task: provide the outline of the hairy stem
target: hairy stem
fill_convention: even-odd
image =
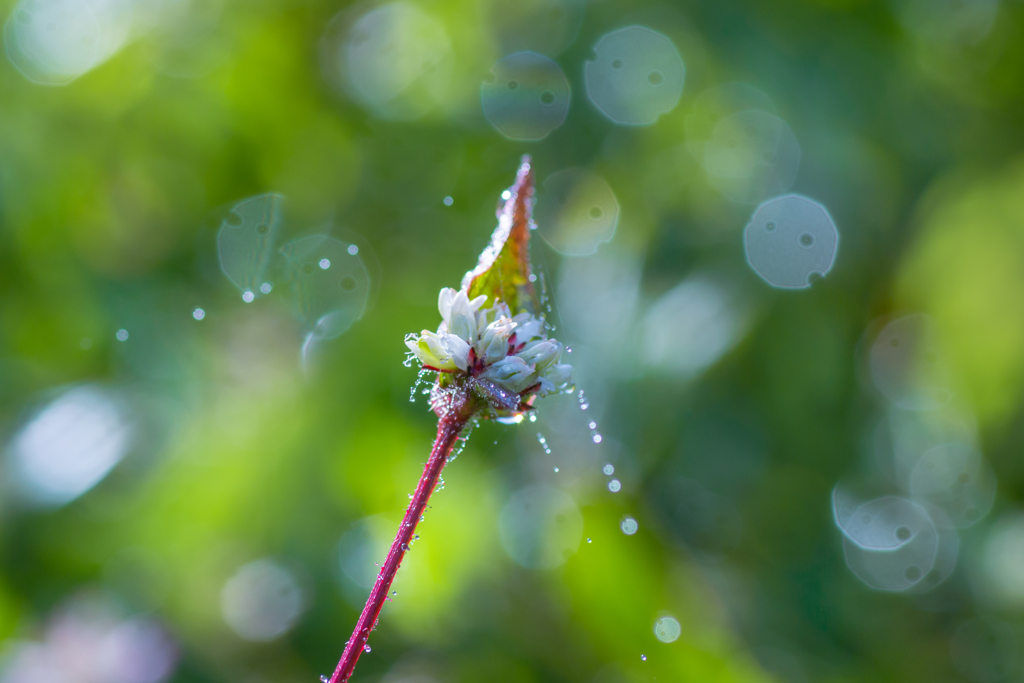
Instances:
[[[358,660],[365,648],[371,631],[375,628],[381,610],[402,560],[409,547],[428,501],[438,482],[441,472],[467,421],[465,416],[454,411],[439,419],[438,432],[433,448],[399,529],[360,617],[329,683],[346,683],[352,674]]]

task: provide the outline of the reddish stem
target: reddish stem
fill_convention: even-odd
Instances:
[[[363,652],[371,632],[375,627],[380,613],[403,557],[408,550],[416,529],[429,499],[437,484],[442,470],[467,420],[459,411],[453,411],[448,415],[439,419],[438,432],[433,448],[399,529],[352,635],[332,676],[328,683],[346,683],[352,674],[359,657]]]

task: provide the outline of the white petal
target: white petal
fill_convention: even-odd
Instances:
[[[544,321],[527,313],[521,313],[512,319],[517,323],[516,338],[517,343],[527,342],[535,338],[542,337],[544,330]]]
[[[448,354],[455,366],[463,370],[468,370],[470,345],[458,336],[449,334],[443,338]]]
[[[539,371],[543,372],[547,367],[556,363],[560,358],[562,351],[561,344],[556,340],[543,340],[530,343],[521,351],[517,354],[526,362],[535,365]]]
[[[516,356],[508,356],[487,368],[480,376],[490,380],[511,391],[519,393],[536,383],[537,375],[533,367],[527,364],[520,358]]]
[[[489,308],[482,308],[476,312],[477,330],[483,330],[490,324],[501,318],[511,318],[511,314],[506,304],[500,302]]]
[[[568,364],[556,364],[547,368],[543,373],[545,378],[553,384],[556,390],[561,390],[568,386],[571,381],[572,373],[572,366]]]
[[[447,287],[441,289],[439,296],[438,308],[443,320],[448,321],[450,318],[452,307],[452,303],[456,294],[456,290]]]
[[[509,318],[500,318],[487,326],[476,345],[477,355],[487,366],[504,358],[508,352],[508,341],[513,331],[515,324]]]
[[[475,313],[472,309],[471,304],[465,292],[459,291],[453,298],[448,328],[450,333],[457,335],[469,343],[475,342],[477,333]]]
[[[455,370],[455,365],[441,338],[436,334],[424,329],[419,336],[407,334],[406,343],[423,365],[429,366],[441,370]]]
[[[481,295],[469,301],[470,307],[474,313],[478,311],[486,301],[489,297],[486,295]]]

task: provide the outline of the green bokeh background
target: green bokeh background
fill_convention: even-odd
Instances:
[[[159,32],[138,36],[105,63],[62,88],[33,85],[7,62],[0,66],[0,431],[5,442],[55,389],[94,382],[129,394],[142,434],[129,456],[91,491],[58,510],[26,505],[9,485],[0,501],[0,643],[41,638],[53,610],[84,591],[102,591],[126,611],[160,618],[182,649],[174,681],[313,681],[332,670],[360,610],[339,567],[338,539],[366,517],[382,543],[399,519],[430,447],[435,425],[423,402],[408,401],[416,372],[403,366],[403,334],[436,325],[437,290],[458,284],[493,230],[495,202],[527,152],[540,178],[579,165],[600,172],[618,196],[617,234],[593,256],[564,258],[535,238],[532,252],[552,296],[556,335],[573,347],[591,410],[581,413],[575,395],[546,399],[537,424],[479,426],[434,501],[354,680],[463,682],[888,681],[903,683],[969,680],[950,652],[957,626],[977,616],[1024,628],[1022,606],[985,599],[983,550],[993,523],[1021,507],[1024,480],[1024,4],[1003,0],[990,35],[966,47],[920,35],[898,20],[895,5],[865,0],[587,3],[578,37],[556,58],[572,85],[567,123],[539,143],[506,141],[479,111],[479,83],[505,48],[498,42],[505,0],[425,0],[418,6],[445,24],[457,59],[444,100],[415,121],[383,121],[332,87],[323,74],[319,43],[332,16],[364,9],[315,0],[226,2],[202,44],[221,57],[194,79],[167,75]],[[912,596],[873,592],[846,569],[829,496],[838,479],[862,470],[868,438],[885,406],[864,377],[865,333],[880,318],[914,310],[932,315],[945,341],[959,406],[977,417],[981,446],[999,481],[995,508],[962,535],[957,572],[934,592]],[[828,206],[842,236],[835,268],[807,291],[772,290],[745,263],[741,233],[753,209],[723,197],[686,151],[685,122],[700,92],[736,80],[766,92],[801,144],[802,159],[794,190]],[[373,306],[343,337],[317,344],[307,368],[300,361],[302,330],[273,295],[246,305],[218,268],[215,233],[233,202],[265,191],[288,197],[288,229],[297,236],[329,224],[358,235],[377,279]],[[598,36],[630,23],[650,26],[672,38],[688,68],[680,104],[650,127],[616,127],[586,100],[582,66]],[[720,360],[696,376],[682,376],[644,362],[642,312],[690,274],[710,269],[727,275],[750,314],[749,328]],[[515,491],[542,482],[575,498],[589,539],[555,570],[527,569],[513,562],[498,539],[499,512]],[[295,568],[308,606],[294,630],[269,644],[241,641],[220,616],[220,588],[241,565],[265,556]],[[628,267],[638,280],[637,314],[602,317],[615,307],[568,312],[557,291],[565,273]],[[666,480],[692,478],[725,499],[742,522],[736,538],[687,533],[686,506]],[[654,638],[653,623],[667,613],[680,621],[682,637],[668,645]],[[613,461],[624,489],[612,494],[599,468]],[[1015,650],[1016,670],[997,680],[1024,680],[1024,655]],[[584,422],[596,419],[605,442],[593,445]],[[618,530],[627,513],[640,522],[633,537]],[[579,423],[581,431],[557,438],[560,425]]]

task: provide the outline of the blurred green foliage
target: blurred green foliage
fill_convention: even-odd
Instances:
[[[121,391],[133,410],[136,439],[129,455],[95,488],[60,508],[27,504],[5,463],[0,484],[0,643],[40,640],[56,610],[82,591],[102,591],[126,613],[157,617],[181,647],[174,681],[310,681],[332,669],[360,609],[360,590],[340,568],[339,540],[366,518],[380,557],[428,453],[436,424],[422,401],[408,401],[416,371],[403,367],[403,334],[437,325],[436,294],[471,268],[494,226],[494,204],[526,152],[541,179],[566,166],[593,168],[612,186],[621,208],[617,234],[593,256],[563,259],[534,235],[533,253],[551,301],[556,335],[574,349],[578,383],[592,403],[584,414],[575,395],[549,398],[536,424],[479,426],[446,475],[357,672],[357,680],[523,683],[537,681],[887,681],[1024,680],[1024,616],[1019,605],[985,598],[984,550],[992,523],[1020,508],[1024,497],[1024,179],[1024,4],[1003,0],[990,33],[968,44],[945,42],[900,22],[900,4],[851,0],[587,3],[576,39],[557,56],[574,93],[566,123],[541,142],[506,141],[479,112],[479,83],[507,48],[498,40],[504,16],[523,8],[504,0],[425,0],[418,6],[442,22],[452,42],[454,71],[443,97],[415,121],[383,121],[335,88],[324,75],[322,36],[334,15],[356,16],[370,8],[314,0],[225,2],[194,47],[215,56],[190,78],[172,75],[176,45],[158,30],[134,37],[112,58],[62,88],[35,85],[6,62],[0,69],[0,433],[6,443],[61,386],[91,382]],[[931,314],[946,339],[958,402],[978,419],[981,445],[999,480],[994,512],[962,534],[959,568],[943,586],[921,596],[871,592],[847,569],[829,507],[830,491],[840,478],[864,469],[872,431],[884,408],[865,371],[866,332],[877,318],[912,310]],[[827,205],[842,235],[836,267],[807,291],[772,290],[745,264],[741,234],[754,207],[734,203],[716,189],[686,147],[686,121],[700,92],[735,80],[766,92],[801,144],[801,165],[793,190]],[[342,228],[366,239],[360,255],[380,267],[373,306],[344,337],[309,345],[279,296],[245,304],[218,268],[215,235],[234,202],[267,191],[287,196],[290,235]],[[671,37],[687,67],[681,104],[650,127],[616,127],[588,103],[581,68],[598,36],[629,23],[649,26]],[[709,269],[726,275],[751,314],[737,342],[709,368],[686,377],[645,363],[642,311],[686,278]],[[583,514],[585,539],[558,569],[532,570],[513,563],[499,537],[501,510],[516,489],[540,483],[568,491]],[[222,618],[221,589],[241,565],[270,556],[293,569],[306,601],[294,629],[269,643],[245,642]],[[950,643],[961,623],[979,614],[1008,625],[1017,637],[1010,674],[959,664]],[[638,288],[618,319],[614,303],[584,312],[568,310],[558,291],[591,266],[600,274],[626,268]],[[703,523],[700,506],[671,484],[681,478],[699,483],[734,518]],[[664,614],[682,626],[677,642],[659,643],[652,626]],[[613,462],[623,491],[609,493],[603,463]],[[626,513],[640,522],[635,536],[618,530]],[[595,446],[585,425],[592,418],[605,441]]]

